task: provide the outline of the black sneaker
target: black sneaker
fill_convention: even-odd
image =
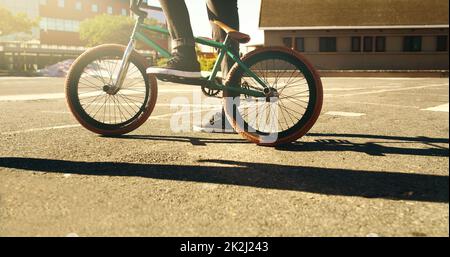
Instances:
[[[200,65],[196,59],[194,62],[189,61],[188,62],[186,58],[182,58],[176,55],[172,58],[168,60],[166,66],[162,67],[151,67],[147,69],[147,74],[155,74],[158,78],[158,75],[167,76],[172,76],[186,78],[201,78]]]

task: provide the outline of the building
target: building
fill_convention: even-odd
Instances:
[[[85,50],[84,44],[80,39],[79,33],[80,23],[85,20],[102,14],[127,16],[131,15],[129,8],[129,0],[0,0],[0,4],[14,13],[25,13],[31,18],[39,18],[39,27],[33,29],[31,35],[23,33],[2,37],[0,37],[0,70],[35,70],[62,60],[75,58]],[[165,17],[161,8],[148,5],[146,0],[142,7],[148,14],[148,18],[155,19],[162,26],[166,26]],[[169,39],[165,37],[154,37],[155,42],[163,47],[169,48]]]
[[[448,43],[449,21],[449,4],[448,0],[323,0],[262,0],[259,27],[264,30],[266,46],[285,45],[301,52],[320,70],[448,70],[449,64]]]
[[[101,14],[130,16],[129,5],[129,0],[39,0],[39,13],[41,18],[40,23],[40,40],[41,44],[60,45],[81,46],[84,44],[80,40],[78,31],[81,22],[85,20]],[[143,8],[149,13],[149,17],[158,20],[163,26],[165,23],[165,19],[161,8],[153,7],[144,4]],[[160,44],[167,47],[167,42],[160,41]]]

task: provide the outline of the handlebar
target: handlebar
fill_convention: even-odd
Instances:
[[[140,9],[140,7],[143,2],[143,0],[130,0],[130,10],[134,13],[141,18],[145,18],[147,16],[147,12],[144,11]]]

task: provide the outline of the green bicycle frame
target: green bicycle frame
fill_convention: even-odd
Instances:
[[[256,97],[265,97],[264,92],[246,88],[225,86],[216,82],[216,78],[222,61],[225,57],[226,54],[241,67],[247,75],[251,77],[265,89],[268,88],[264,82],[241,61],[239,57],[234,54],[229,48],[230,39],[228,35],[223,43],[201,37],[196,37],[194,42],[219,49],[219,54],[210,76],[206,78],[202,78],[206,81],[206,87],[217,90],[225,90]],[[128,58],[135,46],[135,41],[138,40],[142,42],[159,53],[163,57],[168,58],[172,57],[171,53],[156,43],[143,33],[143,31],[147,31],[154,32],[166,35],[170,35],[167,29],[161,27],[144,24],[142,20],[138,19],[133,30],[130,41],[124,55],[121,68],[115,89],[120,90],[121,85],[126,74]]]

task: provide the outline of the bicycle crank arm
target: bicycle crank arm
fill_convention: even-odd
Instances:
[[[208,83],[206,86],[206,88],[212,89],[225,91],[229,91],[245,95],[256,97],[266,97],[264,93],[264,92],[259,91],[245,88],[239,87],[225,86],[220,84],[214,83]]]

